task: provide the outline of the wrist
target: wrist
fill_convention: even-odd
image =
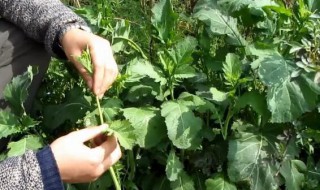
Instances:
[[[63,189],[63,184],[59,171],[55,158],[51,149],[49,145],[36,153],[36,156],[41,170],[41,174],[44,187],[44,189]]]
[[[91,33],[92,33],[90,28],[89,27],[85,25],[81,25],[76,23],[70,23],[60,28],[59,32],[57,32],[55,37],[54,40],[52,47],[52,51],[61,58],[66,59],[67,57],[63,48],[63,39],[66,33],[72,30],[77,29]]]

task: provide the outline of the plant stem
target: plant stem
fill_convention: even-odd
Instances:
[[[132,181],[133,181],[136,168],[135,167],[135,159],[134,155],[133,150],[129,150],[128,153],[129,153],[128,156],[128,165],[130,166],[130,170],[128,179]]]
[[[109,169],[110,173],[112,177],[113,182],[115,186],[116,190],[121,190],[121,186],[118,179],[116,175],[113,167],[111,166]],[[100,119],[100,124],[103,124],[104,122],[104,121],[101,108],[100,103],[98,96],[96,96],[96,102],[98,106],[98,108]]]
[[[101,108],[100,103],[98,96],[96,96],[96,101],[98,108],[100,119],[100,123],[103,124],[104,122],[103,116]]]
[[[233,113],[231,106],[229,106],[228,113],[223,127],[222,132],[222,133],[224,140],[226,140],[228,135],[227,136],[228,132],[228,128],[231,117],[232,119]]]
[[[109,169],[110,172],[115,186],[116,190],[121,190],[121,186],[118,180],[113,167],[111,166]]]

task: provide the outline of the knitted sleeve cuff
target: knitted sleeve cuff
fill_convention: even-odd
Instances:
[[[43,182],[44,188],[44,190],[63,190],[64,188],[57,165],[57,164],[51,149],[50,146],[46,146],[45,148],[37,152],[36,156],[39,163]]]
[[[47,50],[50,54],[59,58],[66,59],[66,56],[60,45],[60,41],[64,34],[68,31],[74,28],[80,28],[80,26],[87,26],[86,22],[81,18],[74,14],[70,14],[73,16],[71,16],[67,14],[63,15],[58,19],[56,19],[51,23],[44,41],[45,42],[45,46]]]

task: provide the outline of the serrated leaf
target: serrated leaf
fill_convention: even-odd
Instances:
[[[304,113],[310,111],[315,108],[317,101],[319,92],[319,87],[315,85],[313,81],[313,77],[308,75],[302,75],[298,77],[291,81],[291,74],[294,68],[291,62],[287,61],[279,55],[274,54],[274,55],[267,56],[260,58],[260,62],[259,75],[261,80],[264,84],[268,86],[268,92],[267,97],[268,107],[271,112],[271,121],[276,123],[289,122],[294,120]]]
[[[219,174],[215,176],[215,177],[207,179],[205,182],[206,188],[208,190],[237,190],[236,186],[232,183],[227,180],[222,174]]]
[[[41,138],[37,136],[33,135],[29,135],[16,142],[10,142],[8,145],[9,152],[7,153],[8,157],[19,156],[23,154],[28,150],[36,150],[42,147],[43,145]]]
[[[201,5],[205,7],[205,8],[198,9],[200,8],[195,9],[196,11],[194,17],[198,19],[204,23],[207,27],[207,30],[209,34],[214,35],[227,35],[230,39],[229,41],[231,45],[244,46],[247,42],[242,38],[240,33],[237,27],[237,20],[231,16],[227,16],[220,12],[218,9],[214,8],[213,9],[211,5]],[[204,3],[200,1],[199,1],[199,3]],[[208,0],[208,4],[211,3]]]
[[[87,111],[91,107],[89,97],[86,97],[80,88],[74,88],[66,95],[66,99],[62,104],[56,105],[49,105],[44,108],[44,121],[43,119],[45,126],[46,126],[52,130],[58,127],[66,121],[75,122],[79,119],[83,118]]]
[[[274,175],[276,172],[274,168],[272,168],[268,162],[263,160],[267,157],[267,152],[263,149],[263,145],[266,144],[265,140],[260,136],[249,133],[246,133],[241,136],[243,137],[233,140],[229,141],[228,161],[228,175],[231,181],[234,182],[246,181],[247,179],[250,183],[250,189],[255,190],[271,190],[279,188],[274,177]]]
[[[122,19],[122,20],[117,22],[115,28],[114,28],[112,44],[112,49],[114,53],[117,53],[123,50],[124,50],[126,43],[122,38],[129,39],[130,29],[130,25],[128,21]],[[121,37],[120,39],[116,37]]]
[[[22,127],[19,121],[19,118],[10,112],[8,111],[0,111],[0,139],[3,138],[8,137],[8,136],[16,133],[20,133],[21,131],[21,127]]]
[[[174,151],[171,151],[168,157],[166,167],[166,172],[167,178],[171,181],[176,181],[183,170],[183,165],[180,161],[178,157],[176,155]]]
[[[161,117],[160,112],[159,110],[154,108],[148,107],[144,108],[142,107],[140,108],[129,108],[123,109],[124,115],[126,119],[130,121],[135,130],[135,132],[137,139],[137,144],[141,147],[146,148],[150,148],[155,146],[160,142],[166,137],[166,129],[164,121],[164,118]]]
[[[23,130],[27,130],[34,127],[40,123],[40,122],[35,120],[29,116],[28,115],[24,115],[20,118],[20,122],[23,128]]]
[[[181,149],[186,149],[192,147],[192,142],[196,140],[198,134],[201,129],[202,124],[202,120],[198,117],[196,117],[192,111],[187,106],[190,102],[180,100],[176,101],[171,101],[165,102],[162,106],[161,115],[164,117],[168,132],[168,136],[169,138],[175,146]]]
[[[113,122],[112,122],[109,127],[119,142],[122,147],[128,150],[131,150],[135,144],[136,142],[136,136],[134,132],[134,129],[131,124],[127,120],[123,121],[118,120]]]
[[[303,173],[301,173],[301,166],[303,169],[306,168],[306,167],[303,162],[296,160],[286,160],[282,165],[280,171],[281,174],[285,179],[286,190],[301,190],[305,178]]]
[[[38,68],[29,66],[27,70],[24,74],[14,77],[10,83],[6,86],[3,92],[4,99],[9,102],[12,111],[17,115],[22,116],[25,111],[24,105],[23,105],[26,100],[28,96],[28,89],[32,82],[34,75],[38,74]]]
[[[93,74],[93,66],[91,62],[92,60],[91,61],[91,56],[89,48],[87,47],[86,49],[82,51],[82,53],[80,57],[77,57],[77,61],[85,68],[87,72],[91,75]]]
[[[177,23],[178,15],[174,13],[172,5],[171,0],[160,0],[152,9],[153,16],[151,19],[153,26],[157,29],[159,37],[161,41],[166,43],[167,41],[171,40],[173,34],[176,27],[175,28],[176,21]]]
[[[184,172],[181,172],[176,181],[172,182],[171,183],[170,185],[172,190],[195,190],[194,183],[192,179]]]

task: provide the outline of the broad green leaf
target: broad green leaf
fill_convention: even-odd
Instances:
[[[192,78],[196,76],[196,71],[192,66],[188,65],[183,65],[178,67],[177,67],[175,71],[174,75],[176,79],[183,79]]]
[[[152,86],[145,85],[141,84],[137,85],[136,85],[130,88],[125,99],[130,101],[131,102],[144,102],[153,101],[156,94],[154,94]]]
[[[260,61],[259,75],[261,80],[264,84],[268,86],[268,92],[267,97],[268,107],[271,112],[271,121],[278,123],[284,122],[288,122],[292,121],[296,119],[304,113],[310,111],[315,108],[318,99],[318,95],[320,92],[319,87],[315,85],[313,81],[311,76],[307,75],[302,75],[298,77],[291,81],[291,74],[294,68],[291,62],[287,61],[282,57],[275,54],[271,56],[266,56],[259,59]]]
[[[192,105],[189,105],[190,107],[198,112],[202,113],[206,113],[208,111],[215,112],[217,111],[215,105],[210,102],[204,99],[199,96],[191,94],[187,92],[182,92],[178,98],[179,100],[190,101],[192,102]]]
[[[135,59],[130,62],[127,70],[129,75],[131,75],[137,77],[147,76],[156,81],[154,82],[160,82],[161,85],[165,85],[167,81],[161,70],[157,67],[153,65],[148,61],[143,59]]]
[[[20,118],[20,122],[22,126],[23,131],[24,130],[27,130],[34,127],[40,123],[40,122],[35,120],[29,116],[28,115],[24,115]]]
[[[129,120],[135,130],[136,138],[137,136],[137,144],[141,147],[146,148],[150,148],[155,146],[165,138],[167,134],[166,133],[166,126],[165,128],[164,118],[161,117],[160,112],[158,109],[145,107],[146,108],[140,107],[142,108],[129,108],[123,109],[124,115],[127,120]]]
[[[209,34],[216,35],[227,35],[230,39],[229,41],[231,45],[244,46],[246,45],[246,41],[242,38],[240,33],[237,27],[237,20],[231,16],[227,16],[222,13],[217,9],[213,8],[210,8],[210,5],[207,5],[206,8],[198,9],[194,16],[196,18],[203,22],[207,26],[207,30]]]
[[[218,0],[198,0],[196,6],[194,8],[194,12],[197,12],[203,9],[214,9],[218,8],[217,1]]]
[[[283,163],[282,164],[280,171],[281,174],[285,179],[286,190],[301,190],[305,179],[303,172],[306,170],[306,167],[304,163],[299,160],[288,160]]]
[[[197,45],[197,42],[195,38],[191,37],[187,37],[177,44],[174,48],[169,50],[169,54],[176,68],[174,72],[175,78],[188,78],[195,77],[196,75],[195,69],[190,65],[193,61],[192,54],[195,50]]]
[[[232,183],[227,180],[223,174],[218,174],[212,178],[207,179],[205,183],[206,187],[207,190],[237,190],[236,186]]]
[[[242,67],[241,61],[240,61],[238,56],[234,54],[230,53],[226,55],[226,62],[223,66],[224,77],[227,82],[226,83],[226,84],[231,86],[234,87],[236,86],[240,78],[242,71],[241,65]]]
[[[320,10],[320,1],[318,0],[307,0],[307,5],[310,11],[313,11],[311,12],[316,11],[318,14]]]
[[[162,106],[161,115],[164,117],[168,132],[168,136],[169,138],[175,146],[181,149],[186,149],[192,147],[193,141],[197,140],[199,131],[201,130],[202,124],[202,120],[198,117],[196,117],[192,111],[188,106],[191,102],[179,100],[180,101],[171,101],[165,102]]]
[[[267,154],[263,147],[266,143],[261,136],[256,135],[249,133],[244,133],[241,138],[235,139],[229,141],[228,161],[228,176],[232,182],[239,182],[248,180],[250,183],[250,189],[255,190],[272,190],[278,188],[274,175],[276,172],[265,159],[267,158]]]
[[[236,111],[240,111],[240,109],[245,108],[243,107],[249,106],[260,115],[265,117],[269,119],[270,113],[268,109],[267,104],[265,97],[261,94],[255,91],[251,91],[244,94],[237,100],[235,107]]]
[[[19,121],[19,118],[10,112],[8,111],[0,111],[0,139],[16,133],[20,133],[22,127]]]
[[[130,25],[128,21],[122,19],[122,20],[117,22],[115,28],[114,28],[112,44],[112,49],[114,53],[117,53],[123,50],[124,50],[126,43],[122,38],[126,38],[129,39],[130,29]],[[120,39],[116,37],[122,37],[120,38]]]
[[[111,189],[112,185],[113,187],[113,182],[111,176],[110,177],[110,172],[106,172],[96,180],[92,182],[88,183],[80,183],[72,184],[71,189],[69,190],[102,190]]]
[[[195,190],[194,183],[192,179],[184,172],[181,172],[179,176],[178,175],[178,179],[173,182],[172,181],[170,185],[172,190]]]
[[[6,153],[1,153],[0,156],[0,162],[5,160],[7,157]]]
[[[106,99],[103,99],[100,104],[101,104],[101,110],[104,118],[107,123],[112,121],[119,112],[121,107],[122,107],[122,101],[118,99],[114,98],[110,98]],[[98,108],[96,109],[90,113],[87,113],[83,120],[84,120],[84,125],[87,126],[92,126],[99,125],[100,123],[99,112]]]
[[[103,99],[101,102],[101,107],[103,115],[107,122],[111,122],[116,116],[119,112],[121,107],[124,106],[121,104],[123,104],[121,100],[116,98],[109,98],[107,99]]]
[[[169,50],[169,55],[170,53],[171,57],[176,65],[180,65],[189,64],[193,62],[192,54],[195,50],[197,45],[197,41],[195,38],[191,37],[188,36],[178,43],[173,49]]]
[[[73,123],[80,119],[84,117],[87,111],[91,107],[89,97],[86,97],[80,88],[74,88],[66,95],[66,99],[62,104],[58,105],[49,105],[44,108],[44,124],[52,130],[58,127],[62,124],[67,121],[73,122]]]
[[[8,157],[19,156],[23,154],[28,150],[36,150],[42,147],[43,145],[41,138],[37,136],[33,135],[29,135],[16,142],[10,142],[8,145],[9,152],[7,153]]]
[[[176,181],[183,170],[183,164],[180,162],[179,157],[177,157],[174,151],[171,151],[168,157],[166,167],[166,172],[167,178],[171,181]]]
[[[31,84],[32,81],[34,76],[38,73],[38,68],[29,66],[26,72],[23,74],[13,78],[11,82],[6,86],[3,92],[4,98],[5,100],[9,102],[12,111],[19,116],[24,114],[25,112],[24,103],[26,100],[28,96],[28,89]]]
[[[284,15],[288,17],[292,17],[293,14],[291,9],[289,9],[284,6],[276,6],[273,5],[269,6],[265,6],[264,9],[268,14],[268,10],[269,12],[270,10],[275,12],[279,14],[280,15]]]
[[[212,95],[212,100],[218,103],[220,103],[225,102],[228,98],[228,93],[220,91],[217,88],[213,87],[211,89],[210,87],[210,92]]]
[[[231,13],[236,12],[234,11],[239,11],[244,8],[253,8],[257,9],[261,8],[265,6],[275,5],[275,3],[271,0],[240,0],[242,1],[236,0],[218,0],[218,5],[229,11]]]
[[[66,184],[66,185],[65,189],[68,190],[78,190],[76,187],[71,184]]]
[[[172,40],[172,37],[175,31],[176,25],[175,27],[178,18],[178,14],[174,13],[172,5],[171,0],[160,0],[152,9],[153,17],[151,18],[151,22],[158,32],[159,37],[161,41],[167,43],[167,42]]]
[[[118,120],[113,122],[112,122],[109,127],[109,128],[118,140],[120,144],[123,148],[131,150],[135,144],[136,142],[136,136],[134,132],[135,129],[133,128],[129,122],[130,121],[122,121]]]

